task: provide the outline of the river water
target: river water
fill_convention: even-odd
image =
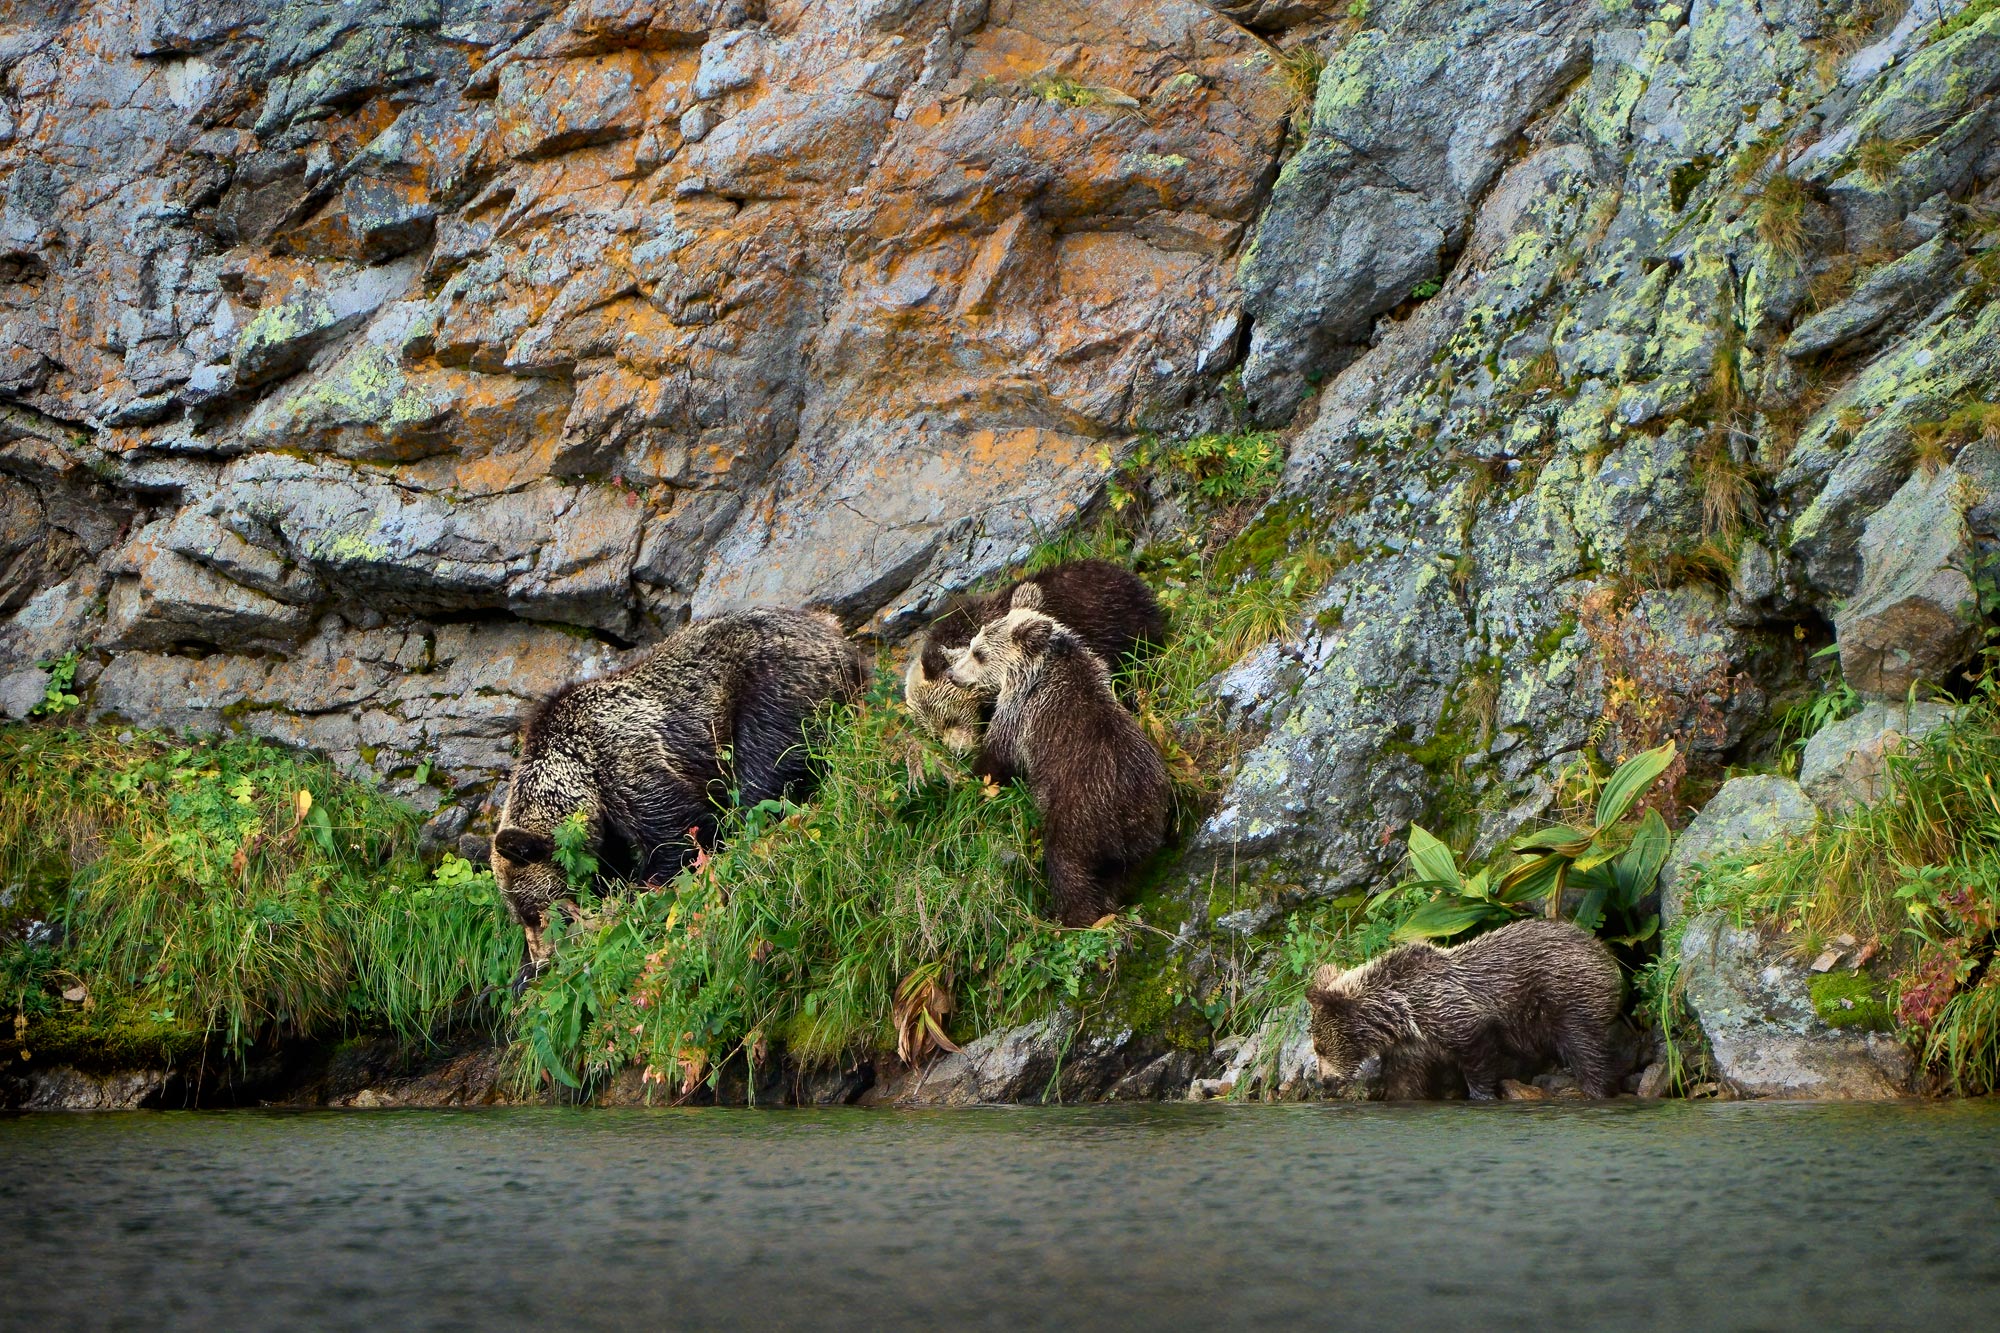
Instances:
[[[1870,1105],[1626,1103],[1602,1105],[1149,1106],[942,1111],[476,1111],[46,1115],[0,1119],[0,1324],[8,1328],[561,1328],[1196,1327],[1776,1329],[2000,1327],[2000,1103]]]

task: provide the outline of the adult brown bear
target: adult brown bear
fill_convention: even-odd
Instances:
[[[1162,846],[1168,828],[1173,791],[1165,763],[1147,735],[1113,695],[1106,667],[1075,632],[1040,611],[1016,609],[979,630],[967,648],[954,651],[948,679],[996,699],[980,764],[997,778],[1023,778],[1041,816],[1046,872],[1058,920],[1068,927],[1086,927],[1116,908],[1130,875]]]
[[[643,883],[664,881],[688,865],[700,847],[713,845],[718,815],[733,788],[743,805],[786,796],[803,800],[815,784],[804,727],[825,704],[855,700],[864,682],[860,661],[833,616],[790,610],[748,610],[687,625],[636,664],[609,676],[563,687],[528,719],[492,849],[492,868],[511,913],[527,930],[531,960],[548,957],[547,911],[570,893],[567,879],[554,859],[556,830],[580,812],[603,873]]]

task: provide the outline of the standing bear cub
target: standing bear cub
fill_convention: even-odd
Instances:
[[[1168,826],[1171,787],[1164,761],[1138,724],[1113,695],[1106,667],[1076,633],[1040,611],[1017,608],[979,630],[967,648],[955,651],[948,675],[953,684],[996,699],[981,763],[997,778],[1023,777],[1042,819],[1046,872],[1058,920],[1068,927],[1087,927],[1115,909],[1128,875],[1162,846]]]
[[[1040,610],[1073,631],[1084,646],[1113,668],[1148,645],[1164,642],[1167,618],[1151,590],[1134,573],[1104,560],[1083,559],[1064,563],[990,593],[956,599],[930,624],[923,642],[911,656],[905,675],[905,703],[925,730],[961,755],[977,748],[979,729],[993,697],[953,682],[947,674],[953,652],[968,645],[979,630],[1017,608]]]
[[[1313,1041],[1323,1078],[1352,1079],[1370,1057],[1379,1056],[1385,1096],[1405,1100],[1441,1095],[1460,1083],[1475,1100],[1496,1098],[1500,1079],[1558,1058],[1589,1097],[1608,1097],[1616,1090],[1609,1034],[1620,1009],[1622,982],[1619,966],[1601,941],[1567,921],[1521,920],[1447,950],[1415,942],[1345,972],[1330,965],[1321,968],[1307,991]]]
[[[563,871],[554,862],[556,828],[580,811],[604,873],[644,883],[662,881],[681,871],[714,836],[719,806],[733,786],[743,805],[788,795],[802,799],[815,785],[802,729],[823,704],[857,698],[863,683],[861,664],[834,617],[816,612],[753,609],[687,625],[638,662],[616,674],[563,687],[528,718],[493,845],[492,869],[511,914],[526,927],[532,963],[545,960],[553,947],[545,935],[547,911],[570,892]]]

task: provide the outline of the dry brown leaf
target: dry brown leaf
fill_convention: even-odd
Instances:
[[[87,988],[80,983],[74,986],[65,989],[62,993],[62,998],[68,1002],[80,1004],[85,1002],[89,997]]]
[[[906,1065],[914,1066],[922,1062],[934,1048],[956,1053],[960,1049],[945,1033],[943,1022],[954,1008],[950,969],[941,965],[929,965],[915,970],[899,984],[892,1008],[892,1020],[896,1031],[898,1056]]]

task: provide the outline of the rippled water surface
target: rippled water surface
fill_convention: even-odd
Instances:
[[[10,1327],[765,1327],[1249,1327],[1301,1322],[1313,1327],[1962,1328],[2000,1326],[2000,1103],[1890,1106],[1782,1105],[1115,1107],[954,1111],[555,1111],[47,1115],[0,1120],[0,1322]]]

